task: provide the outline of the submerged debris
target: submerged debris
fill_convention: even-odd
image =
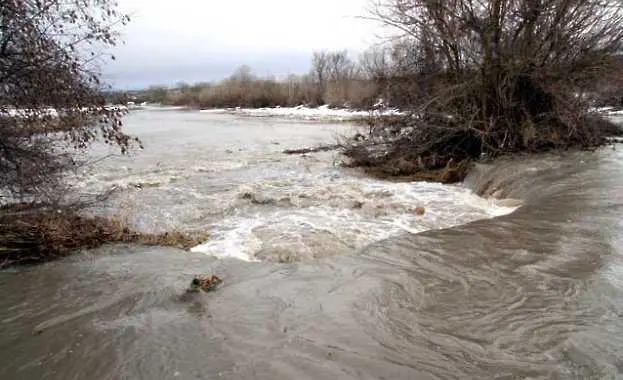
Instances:
[[[419,206],[414,209],[414,213],[419,216],[424,215],[426,211],[427,210],[423,207]]]
[[[199,292],[209,292],[215,290],[217,286],[223,282],[222,279],[214,275],[208,277],[201,277],[197,276],[193,278],[187,291],[192,293]]]

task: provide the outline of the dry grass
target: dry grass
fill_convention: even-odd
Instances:
[[[56,212],[42,209],[23,211],[9,210],[5,208],[0,216],[0,268],[19,263],[28,263],[44,261],[66,256],[78,250],[95,248],[110,243],[133,243],[154,246],[167,246],[176,247],[187,250],[207,240],[208,236],[204,234],[191,234],[178,231],[155,234],[136,231],[130,228],[126,218],[118,216],[113,218],[93,217],[82,216],[73,211]]]

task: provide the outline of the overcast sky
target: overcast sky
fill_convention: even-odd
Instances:
[[[104,78],[118,88],[138,88],[153,84],[172,84],[182,81],[190,82],[209,81],[224,78],[242,64],[249,64],[258,75],[270,74],[280,76],[290,73],[303,73],[309,69],[312,51],[324,49],[346,49],[358,53],[377,40],[378,25],[370,21],[357,18],[366,14],[365,10],[371,0],[174,0],[118,0],[122,10],[131,14],[132,20],[122,31],[125,44],[114,51],[118,61],[105,67]]]

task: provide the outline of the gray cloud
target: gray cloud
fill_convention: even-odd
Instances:
[[[255,57],[231,56],[224,58],[170,62],[165,60],[157,64],[145,64],[141,65],[120,63],[106,67],[104,71],[103,79],[118,89],[138,89],[147,87],[151,85],[173,85],[179,82],[194,83],[207,81],[211,82],[220,80],[229,76],[238,67],[244,64],[249,65],[253,70],[255,74],[261,76],[272,75],[279,78],[284,77],[289,74],[300,74],[309,71],[311,60],[311,54],[291,54],[286,53]]]
[[[364,9],[369,0],[318,0],[302,2],[290,0],[230,0],[226,1],[186,0],[119,0],[122,11],[132,14],[132,21],[122,32],[125,43],[112,51],[118,59],[103,68],[104,79],[118,88],[132,88],[143,87],[153,84],[173,84],[180,81],[191,82],[219,80],[227,76],[243,63],[251,66],[258,75],[271,74],[277,76],[306,72],[310,65],[312,51],[323,49],[349,49],[357,53],[375,41],[374,33],[378,30],[376,24],[356,18],[365,13]]]

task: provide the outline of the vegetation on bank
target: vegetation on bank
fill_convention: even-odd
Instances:
[[[325,105],[358,109],[367,109],[377,101],[379,92],[375,82],[371,78],[371,66],[366,63],[366,57],[357,61],[351,58],[346,51],[318,51],[313,54],[311,71],[304,75],[290,75],[285,78],[278,79],[274,77],[257,77],[249,66],[244,65],[235,70],[230,77],[216,83],[179,84],[173,88],[161,86],[153,86],[143,91],[131,93],[134,102],[152,102],[177,106],[186,106],[196,108],[227,108],[238,107],[251,108],[274,107],[290,107],[304,105],[313,107]],[[127,101],[127,94],[111,94],[111,98],[122,102]]]
[[[293,107],[303,105],[311,107],[326,105],[331,107],[369,110],[378,106],[378,100],[383,99],[382,107],[417,110],[436,98],[456,97],[457,89],[450,88],[469,78],[475,82],[479,76],[485,75],[478,66],[481,62],[471,56],[471,61],[453,72],[446,61],[448,53],[436,48],[437,41],[432,40],[433,31],[427,32],[428,40],[418,41],[420,32],[414,31],[396,38],[392,42],[373,46],[358,57],[351,57],[347,51],[317,51],[313,53],[310,72],[303,75],[290,75],[284,78],[277,78],[273,76],[261,77],[254,74],[251,67],[244,65],[235,70],[229,77],[218,82],[180,83],[173,87],[161,86],[152,86],[144,90],[108,93],[108,100],[115,104],[131,101],[138,103],[146,102],[205,109],[214,108],[235,108]],[[574,78],[574,93],[582,92],[582,101],[594,107],[614,106],[623,108],[623,88],[620,73],[623,67],[623,61],[615,55],[613,60],[599,70],[600,75],[593,74],[596,81],[580,83]],[[481,49],[470,40],[452,42],[465,45],[457,48],[457,52],[463,49]],[[516,74],[534,75],[529,68],[512,67]],[[524,63],[543,70],[542,63],[537,64],[537,58],[531,63]],[[386,0],[384,11],[398,5]],[[471,30],[472,37],[483,38]],[[395,20],[383,20],[393,26]],[[550,12],[555,5],[547,4]],[[559,66],[558,70],[564,71],[567,67]],[[446,5],[445,12],[453,12]],[[411,8],[424,7],[411,4]],[[508,48],[508,54],[512,54],[512,48]],[[501,68],[506,63],[498,62]],[[511,55],[503,59],[512,60]],[[437,36],[442,39],[453,37]]]
[[[374,12],[375,18],[404,32],[405,55],[393,60],[386,83],[389,89],[399,88],[408,100],[406,107],[411,113],[395,126],[370,124],[370,136],[352,142],[345,152],[349,166],[363,167],[371,173],[383,176],[407,176],[411,178],[450,182],[461,181],[469,169],[470,163],[484,156],[489,158],[518,153],[534,153],[571,148],[594,149],[608,142],[607,136],[621,135],[621,128],[589,111],[592,107],[620,92],[623,75],[623,5],[620,1],[554,0],[493,0],[486,2],[456,1],[452,2],[388,0],[379,5]]]
[[[53,207],[47,207],[27,205],[14,205],[9,207],[3,207],[0,211],[0,269],[12,265],[44,261],[66,256],[71,253],[83,249],[95,248],[110,243],[132,243],[144,245],[170,246],[187,250],[206,241],[208,236],[201,234],[191,234],[178,231],[153,234],[133,230],[130,224],[122,217],[107,218],[94,216],[85,216],[78,211],[66,208],[59,210]]]
[[[110,57],[102,53],[104,47],[116,45],[118,35],[114,27],[127,23],[130,18],[117,12],[115,2],[106,0],[57,0],[37,1],[8,0],[0,2],[0,40],[0,267],[18,263],[46,260],[65,255],[75,250],[94,247],[111,242],[130,242],[154,245],[169,245],[189,248],[206,238],[178,232],[159,234],[147,234],[136,231],[118,218],[89,217],[82,214],[80,205],[68,199],[79,199],[79,194],[67,194],[65,183],[67,174],[84,167],[87,148],[97,140],[118,148],[122,154],[140,145],[139,141],[122,131],[122,111],[104,106],[107,101],[98,73],[92,71],[93,64]],[[55,205],[46,208],[42,204]]]
[[[398,122],[394,119],[393,128],[384,123],[372,130],[369,136],[355,136],[339,146],[346,158],[342,165],[351,168],[360,168],[373,177],[396,181],[424,181],[448,184],[462,182],[472,168],[474,163],[484,158],[488,159],[517,154],[534,154],[558,150],[581,149],[593,150],[606,144],[620,142],[616,137],[623,136],[623,126],[596,115],[588,115],[582,121],[587,129],[591,140],[579,140],[554,134],[541,138],[537,145],[527,147],[502,150],[490,152],[483,148],[481,139],[476,134],[466,133],[459,128],[453,134],[452,126],[414,129],[414,121],[406,119]]]

